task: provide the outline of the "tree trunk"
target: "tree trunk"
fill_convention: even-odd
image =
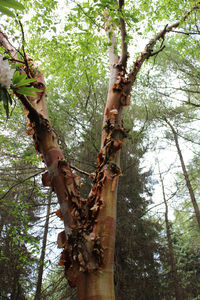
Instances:
[[[57,195],[61,208],[57,213],[64,222],[64,226],[65,230],[58,235],[58,247],[64,249],[61,256],[60,265],[65,266],[65,274],[71,286],[76,286],[78,291],[78,299],[115,300],[113,272],[116,217],[116,209],[117,187],[118,178],[121,173],[119,165],[120,157],[120,152],[125,134],[121,121],[121,114],[123,106],[127,105],[126,100],[128,96],[124,93],[124,88],[127,83],[125,76],[125,70],[121,68],[122,66],[115,67],[118,61],[118,55],[115,54],[115,42],[110,48],[110,60],[111,76],[106,106],[104,116],[101,149],[98,158],[98,164],[95,173],[95,177],[93,186],[87,200],[80,198],[80,180],[72,171],[69,164],[64,158],[59,146],[48,117],[46,106],[46,89],[43,75],[34,64],[28,68],[30,73],[34,68],[34,73],[31,73],[31,77],[38,79],[35,85],[40,87],[41,93],[37,93],[36,97],[27,97],[16,92],[16,96],[20,99],[25,108],[29,122],[27,130],[28,134],[33,136],[36,150],[40,154],[47,167],[48,171],[43,176],[43,182],[45,186],[52,186]],[[0,37],[3,45],[15,60],[16,52],[9,43],[6,37],[2,33]],[[114,39],[113,34],[111,39]]]
[[[108,176],[107,176],[105,180],[104,185],[102,191],[102,200],[105,204],[99,214],[97,222],[96,232],[101,238],[101,242],[104,254],[102,267],[98,271],[91,273],[85,273],[81,274],[80,281],[78,288],[78,299],[81,300],[115,300],[114,289],[114,278],[113,274],[114,256],[115,239],[116,221],[116,209],[117,189],[113,187],[113,178]]]
[[[176,300],[182,300],[181,291],[179,285],[177,273],[177,270],[175,260],[174,251],[171,237],[171,233],[169,221],[168,216],[168,206],[165,191],[163,179],[161,175],[159,164],[158,164],[160,180],[161,182],[163,198],[165,206],[165,221],[167,237],[169,252],[169,263],[170,263],[173,280],[174,289],[175,295]]]
[[[43,273],[45,256],[47,239],[49,223],[50,213],[51,204],[52,196],[52,190],[50,190],[48,198],[47,211],[45,223],[44,227],[44,231],[42,247],[41,256],[40,255],[39,266],[38,275],[36,292],[34,300],[40,300],[41,294],[42,283],[42,279]]]
[[[182,169],[186,184],[187,188],[188,189],[191,201],[194,208],[194,210],[199,228],[200,228],[200,211],[196,200],[192,186],[188,175],[184,161],[181,150],[179,145],[177,133],[171,123],[166,119],[165,120],[165,121],[169,126],[170,127],[174,137],[175,143],[180,161]]]

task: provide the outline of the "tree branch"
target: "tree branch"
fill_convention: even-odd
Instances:
[[[18,182],[10,187],[8,191],[6,193],[5,192],[3,196],[1,196],[0,200],[1,200],[7,196],[11,190],[20,184],[21,184],[30,179],[42,173],[44,170],[42,170],[30,176],[19,182]]]
[[[165,45],[163,45],[163,46],[158,49],[160,50],[157,50],[157,51],[150,54],[150,57],[154,56],[160,53],[165,47]]]
[[[117,65],[118,61],[117,45],[117,41],[115,33],[115,29],[112,23],[112,21],[109,15],[109,11],[107,9],[104,14],[105,14],[105,17],[106,21],[104,27],[107,34],[108,40],[110,44],[109,49],[109,53],[110,71],[110,81],[109,85],[111,88],[114,84],[116,79],[117,71],[115,65]]]
[[[136,77],[141,67],[145,60],[147,60],[152,54],[153,49],[157,42],[158,41],[161,39],[164,41],[166,33],[168,33],[179,26],[182,22],[186,21],[186,20],[191,13],[193,11],[199,9],[200,2],[197,2],[192,8],[191,10],[185,13],[181,20],[169,26],[168,23],[164,28],[164,29],[157,34],[154,38],[149,41],[144,50],[140,55],[133,65],[133,68],[128,75],[128,76],[130,83],[130,91],[136,79]],[[163,46],[159,52],[160,52],[162,48],[163,51]]]
[[[124,67],[124,69],[126,69],[128,56],[128,50],[127,43],[126,39],[127,39],[126,27],[125,22],[123,17],[120,17],[120,22],[121,40],[121,49],[122,47],[121,57],[119,62],[119,66],[120,65]],[[124,0],[119,0],[119,11],[122,16],[122,9],[124,5]]]
[[[27,97],[23,95],[19,94],[15,91],[14,91],[16,95],[20,100],[29,112],[38,119],[39,115],[41,115],[48,120],[48,116],[45,99],[46,97],[45,87],[45,83],[43,75],[40,71],[37,65],[30,59],[29,58],[30,66],[27,67],[28,63],[24,62],[23,63],[26,67],[26,69],[22,68],[24,67],[23,64],[20,70],[21,74],[26,73],[30,78],[30,69],[35,69],[34,74],[35,75],[31,74],[33,78],[36,78],[37,80],[33,85],[41,90],[41,92],[40,93],[36,93],[36,97]],[[9,41],[7,35],[0,31],[0,46],[4,48],[6,52],[10,55],[13,62],[15,63],[19,60],[18,59],[17,53],[19,53],[15,48]],[[26,54],[24,52],[24,55],[20,53],[20,55],[25,59]],[[22,29],[22,36],[23,34],[23,27]],[[24,39],[24,37],[21,38]],[[26,59],[27,61],[27,56]]]
[[[76,167],[70,164],[70,167],[78,172],[87,176],[92,179],[94,179],[95,176],[91,173],[89,173],[79,169]]]
[[[37,111],[30,102],[26,96],[21,94],[15,93],[16,95],[20,100],[26,109],[29,113],[29,120],[30,118],[32,122],[34,120],[37,124],[39,121],[40,116],[39,113]]]
[[[9,41],[7,35],[0,31],[0,46],[4,48],[6,51],[15,61],[18,60],[17,54],[18,52],[18,50],[14,48],[10,42]]]
[[[90,19],[93,24],[102,29],[104,29],[103,26],[100,25],[95,22],[95,18],[90,16],[90,15],[87,14],[82,6],[74,0],[72,0],[70,1],[74,3],[78,6],[76,7],[79,7],[83,14],[89,19]]]
[[[188,36],[191,35],[200,35],[200,32],[186,32],[182,31],[172,30],[172,32],[181,34],[188,35]]]
[[[190,105],[196,107],[200,107],[200,104],[196,104],[189,101],[183,101],[185,104]]]
[[[22,48],[24,61],[28,72],[29,70],[29,64],[28,66],[27,56],[25,50],[24,43],[25,45],[25,36],[23,26],[20,20],[18,20],[21,30],[22,36]]]

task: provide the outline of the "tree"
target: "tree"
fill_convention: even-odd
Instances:
[[[182,299],[181,291],[180,289],[178,277],[177,273],[177,269],[175,259],[173,246],[172,242],[170,226],[168,214],[168,206],[167,201],[164,184],[164,181],[161,174],[159,163],[158,162],[159,175],[162,188],[163,198],[165,206],[165,221],[167,237],[169,252],[169,258],[172,275],[173,279],[175,296],[177,300]]]
[[[65,266],[65,273],[67,278],[72,286],[77,286],[78,299],[114,299],[114,291],[113,270],[115,235],[117,189],[118,178],[121,174],[120,164],[120,151],[123,145],[123,140],[127,134],[121,119],[123,107],[129,105],[131,91],[139,71],[145,61],[163,51],[163,43],[153,52],[154,47],[160,40],[164,41],[166,35],[187,20],[192,11],[197,11],[199,3],[193,5],[191,10],[184,14],[181,20],[171,25],[166,25],[154,38],[150,40],[145,49],[134,62],[130,71],[127,66],[128,54],[128,36],[126,30],[126,17],[130,19],[124,7],[124,1],[119,0],[119,3],[113,2],[106,3],[102,1],[98,2],[98,7],[104,12],[100,15],[105,21],[105,29],[107,33],[109,50],[110,76],[109,86],[105,108],[101,141],[101,148],[97,158],[98,162],[95,172],[88,177],[93,177],[93,186],[86,201],[80,195],[80,179],[73,171],[73,167],[65,158],[59,146],[48,116],[46,105],[46,86],[43,75],[36,63],[29,58],[26,53],[23,40],[22,50],[18,51],[10,44],[6,35],[1,31],[0,40],[1,45],[9,56],[9,60],[14,64],[17,70],[14,74],[11,87],[12,72],[2,59],[2,65],[8,76],[1,76],[1,95],[7,114],[9,113],[9,103],[11,99],[8,88],[11,88],[16,97],[20,100],[24,107],[29,121],[27,133],[33,136],[36,150],[41,156],[47,167],[48,171],[43,174],[44,185],[51,185],[57,195],[60,206],[60,210],[56,213],[63,219],[65,230],[58,235],[58,245],[63,249],[60,264]],[[116,28],[120,28],[121,38],[121,57],[118,56],[117,47],[117,37]],[[78,7],[78,14],[85,7],[91,12],[93,21],[93,15],[97,15],[97,11],[94,6],[87,5]]]
[[[42,244],[42,249],[39,263],[38,274],[37,287],[35,296],[35,300],[36,300],[41,298],[41,295],[42,279],[44,267],[45,253],[47,241],[48,230],[50,214],[50,210],[52,199],[52,191],[50,191],[48,199],[48,203],[47,210],[46,218],[44,228],[44,234]]]
[[[36,210],[32,207],[34,203],[38,203],[39,197],[36,185],[34,186],[31,180],[34,176],[35,171],[35,167],[26,161],[25,159],[17,162],[15,161],[16,157],[12,150],[12,145],[8,143],[8,139],[4,138],[2,145],[1,154],[4,159],[7,155],[6,165],[8,167],[1,172],[0,176],[1,180],[0,199],[0,205],[1,209],[0,218],[0,238],[1,242],[0,251],[0,265],[1,269],[0,290],[0,297],[3,299],[25,299],[25,293],[30,292],[33,287],[33,270],[37,260],[35,255],[38,250],[38,239],[35,234],[29,232],[29,228],[34,225],[38,219],[36,215]],[[12,167],[8,166],[9,160],[12,160]],[[25,178],[27,171],[29,175]],[[28,161],[28,154],[26,158]]]
[[[180,210],[175,210],[175,219],[173,229],[173,240],[174,248],[176,251],[177,263],[177,267],[179,275],[180,284],[182,288],[182,297],[192,299],[198,299],[199,291],[199,266],[200,268],[199,259],[199,228],[195,218],[193,215],[193,208],[191,203],[183,203]]]
[[[179,157],[182,169],[186,184],[187,188],[188,189],[191,201],[194,208],[194,211],[196,216],[197,222],[200,228],[200,212],[195,196],[193,188],[188,175],[181,150],[179,145],[177,133],[175,129],[171,123],[166,119],[165,120],[166,124],[167,123],[171,130],[173,134],[174,139]]]

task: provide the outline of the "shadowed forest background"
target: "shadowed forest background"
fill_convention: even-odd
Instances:
[[[192,13],[188,20],[167,35],[163,41],[165,47],[160,51],[161,41],[153,52],[159,51],[144,62],[132,91],[130,105],[123,111],[123,123],[128,133],[121,154],[121,166],[122,174],[119,179],[117,206],[117,226],[115,256],[115,291],[117,300],[170,300],[175,299],[196,300],[200,299],[200,221],[199,217],[200,135],[200,53],[200,31],[199,10]],[[20,2],[25,6],[25,11],[18,11],[18,16],[12,18],[2,14],[0,30],[8,35],[13,45],[18,49],[23,45],[28,56],[38,63],[46,79],[48,99],[47,103],[49,115],[60,146],[65,156],[73,166],[90,174],[94,172],[100,147],[103,113],[106,101],[109,77],[108,47],[110,46],[104,31],[104,11],[108,8],[111,12],[111,17],[115,20],[116,1],[71,1],[29,0]],[[0,102],[0,264],[0,300],[76,299],[75,290],[68,285],[64,276],[63,267],[58,266],[61,250],[57,248],[57,235],[64,227],[55,212],[59,209],[54,191],[42,183],[41,174],[45,172],[45,168],[34,148],[32,140],[26,133],[26,120],[21,103],[15,97],[6,117],[4,101]],[[155,34],[168,25],[178,20],[194,5],[196,1],[143,0],[125,2],[124,14],[127,25],[130,61],[134,61]],[[92,185],[92,179],[76,170],[82,180],[81,196],[86,199]],[[36,289],[40,289],[40,297],[36,298]],[[5,51],[0,47],[0,55],[6,55]],[[116,32],[118,41],[120,46],[120,38]]]

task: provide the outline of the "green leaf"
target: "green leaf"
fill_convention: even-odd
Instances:
[[[6,112],[7,118],[9,117],[9,100],[7,94],[7,90],[4,88],[0,88],[1,98],[2,102],[3,100],[3,105]]]
[[[16,82],[17,85],[25,80],[27,76],[27,74],[20,74],[17,79],[17,84]]]
[[[41,92],[42,92],[42,90],[32,87],[28,87],[26,88],[30,90],[28,91]]]
[[[21,81],[15,85],[18,87],[23,86],[26,86],[33,82],[37,81],[37,79],[35,78],[30,78],[32,79],[27,79],[23,81],[19,80]]]
[[[139,21],[139,19],[135,17],[132,17],[132,19],[134,23],[138,23]]]
[[[51,28],[56,34],[56,30],[57,30],[55,26],[51,27]]]
[[[20,74],[19,70],[18,72],[17,70],[14,74],[12,82],[14,87],[26,86],[33,82],[37,81],[38,80],[34,78],[26,79],[27,78],[27,74]]]
[[[20,82],[20,72],[19,71],[15,71],[14,76],[13,74],[12,82],[14,86],[19,80]]]
[[[11,106],[12,104],[12,99],[9,93],[7,92],[8,101],[10,104]]]
[[[3,6],[16,9],[23,10],[26,8],[20,3],[15,0],[0,0],[0,5]]]
[[[0,12],[11,17],[15,17],[15,14],[13,12],[6,8],[1,6],[0,4]]]
[[[28,87],[23,87],[18,89],[17,88],[17,92],[20,94],[26,95],[28,96],[35,97],[36,95],[37,94],[33,93],[33,91],[37,92],[35,91],[41,91],[39,90],[34,88]]]

